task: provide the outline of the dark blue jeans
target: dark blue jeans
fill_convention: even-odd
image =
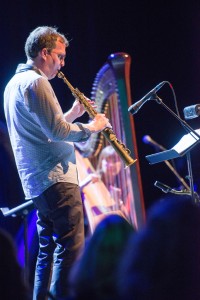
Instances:
[[[69,183],[56,183],[45,191],[43,194],[33,200],[34,203],[37,209],[38,220],[37,221],[37,228],[39,240],[39,251],[36,264],[33,297],[34,300],[42,300],[47,299],[46,295],[49,290],[56,300],[64,299],[68,294],[68,275],[72,265],[76,259],[80,251],[84,245],[84,222],[82,202],[79,186]]]

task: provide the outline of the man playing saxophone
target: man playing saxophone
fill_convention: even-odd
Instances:
[[[49,81],[55,77],[61,68],[65,65],[66,49],[69,43],[66,37],[55,28],[46,26],[41,26],[33,30],[29,35],[25,44],[25,51],[27,58],[26,64],[19,64],[15,74],[7,84],[4,94],[4,109],[11,142],[19,174],[22,184],[26,200],[32,199],[37,209],[37,228],[39,239],[39,251],[36,264],[33,299],[45,299],[50,287],[50,293],[57,299],[64,299],[67,295],[67,276],[74,261],[84,245],[84,223],[81,196],[78,184],[76,162],[73,142],[86,141],[92,133],[101,131],[111,126],[104,114],[97,114],[89,124],[71,123],[83,114],[85,110],[82,104],[77,100],[73,103],[72,108],[64,115]]]

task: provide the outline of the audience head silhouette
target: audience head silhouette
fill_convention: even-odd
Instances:
[[[23,300],[32,299],[28,297],[28,286],[25,285],[23,277],[22,270],[17,261],[16,248],[13,240],[11,236],[8,232],[0,228],[0,298],[7,300]]]
[[[158,300],[185,299],[200,299],[200,286],[199,282],[200,274],[200,208],[195,205],[190,196],[171,196],[163,199],[154,205],[147,214],[147,221],[145,226],[133,237],[129,241],[119,268],[118,282],[119,292],[122,299],[139,299],[143,300],[150,299]]]
[[[116,272],[118,263],[128,239],[134,232],[133,226],[129,224],[127,220],[120,216],[113,213],[112,215],[106,216],[97,226],[92,236],[88,240],[84,251],[72,270],[70,280],[72,296],[73,295],[75,299],[97,299],[111,299],[116,291]]]

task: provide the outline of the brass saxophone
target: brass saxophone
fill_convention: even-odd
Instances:
[[[118,154],[127,167],[133,164],[137,161],[137,159],[133,159],[130,155],[130,151],[122,142],[118,140],[115,134],[111,128],[106,127],[102,132],[102,133],[106,139],[111,145]],[[65,82],[71,91],[73,96],[76,98],[78,98],[80,103],[83,104],[84,107],[87,112],[92,119],[96,116],[97,112],[88,102],[87,98],[76,88],[74,88],[66,78],[64,74],[60,71],[59,71],[57,75],[60,78]]]

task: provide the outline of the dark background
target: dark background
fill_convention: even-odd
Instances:
[[[73,85],[79,88],[85,95],[90,96],[94,79],[97,73],[112,52],[127,52],[132,58],[130,79],[131,83],[132,103],[136,102],[161,81],[168,80],[174,88],[181,117],[183,118],[183,107],[200,102],[200,87],[199,83],[200,69],[200,3],[196,1],[187,1],[183,4],[179,1],[116,1],[78,1],[74,0],[24,1],[12,1],[6,0],[0,11],[0,69],[1,73],[0,88],[0,120],[4,123],[3,102],[3,92],[7,82],[13,74],[18,63],[26,61],[24,51],[24,44],[27,37],[34,28],[41,25],[57,26],[60,32],[64,33],[70,41],[70,46],[67,51],[66,64],[63,71]],[[179,121],[160,105],[154,101],[148,101],[134,117],[136,129],[137,142],[146,208],[163,196],[163,192],[153,186],[156,179],[174,188],[179,188],[179,183],[174,175],[164,163],[149,165],[145,156],[153,153],[157,150],[142,141],[143,135],[149,135],[159,143],[168,149],[174,146],[185,133]],[[0,172],[1,190],[1,206],[13,207],[24,202],[23,194],[13,162],[11,162],[4,150],[5,144],[1,138],[1,167]],[[69,91],[60,79],[56,78],[51,82],[64,110],[70,106],[73,100]],[[192,165],[195,188],[198,192],[199,178],[199,146],[197,145],[191,152]],[[171,89],[166,84],[158,93],[164,103],[176,112],[174,99]],[[176,168],[183,179],[188,173],[186,157],[175,159]],[[3,220],[3,224],[11,227],[12,232],[16,229],[15,223],[19,221]],[[199,127],[199,118],[187,122],[195,129]]]

